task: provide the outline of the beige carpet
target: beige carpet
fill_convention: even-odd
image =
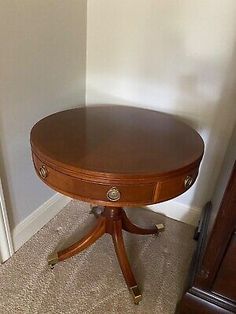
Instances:
[[[67,206],[16,253],[13,257],[0,267],[0,314],[27,313],[31,314],[40,313],[116,313],[169,314],[174,313],[176,303],[180,296],[195,244],[192,239],[194,228],[190,226],[143,209],[128,209],[127,214],[137,223],[146,226],[162,222],[166,223],[166,231],[158,237],[152,236],[141,236],[128,234],[124,232],[126,245],[130,261],[137,280],[143,293],[143,301],[138,305],[134,305],[127,289],[116,258],[110,236],[106,235],[85,251],[70,259],[55,266],[54,270],[50,270],[47,265],[47,256],[56,249],[64,247],[86,232],[95,219],[89,212],[89,207],[85,203],[73,201]]]

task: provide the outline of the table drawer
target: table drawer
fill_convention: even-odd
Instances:
[[[179,175],[163,180],[160,181],[157,186],[157,190],[155,196],[155,202],[159,202],[167,200],[175,197],[183,193],[191,187],[194,183],[197,177],[198,173],[198,167],[186,171]]]
[[[114,203],[114,206],[132,205],[141,204],[153,204],[156,184],[155,183],[135,184],[102,184],[89,181],[72,176],[56,170],[44,163],[34,154],[33,155],[34,165],[37,173],[44,182],[54,189],[62,193],[72,197],[91,202],[100,203],[106,205],[110,205]]]

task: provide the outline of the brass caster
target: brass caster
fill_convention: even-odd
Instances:
[[[158,233],[161,232],[165,231],[165,225],[161,223],[159,224],[157,224],[155,225],[158,231]]]
[[[92,214],[97,218],[99,217],[104,210],[104,207],[102,206],[90,205],[90,214]]]
[[[48,264],[52,270],[53,268],[54,270],[54,266],[58,263],[59,260],[58,259],[58,254],[56,253],[52,254],[48,257]]]
[[[160,232],[166,231],[165,230],[165,225],[163,224],[158,224],[154,226],[157,228],[157,234],[156,232],[155,236],[158,236]]]
[[[133,298],[134,304],[138,305],[141,300],[142,300],[142,296],[137,285],[136,286],[130,287],[130,291]]]

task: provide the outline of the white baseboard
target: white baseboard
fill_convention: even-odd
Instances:
[[[48,222],[72,199],[57,193],[39,207],[31,214],[27,217],[14,228],[12,234],[14,250],[16,251],[25,243],[37,232]]]
[[[65,206],[70,202],[71,198],[62,195],[57,193],[47,201],[38,208],[31,214],[27,217],[14,228],[12,234],[13,241],[14,251],[16,251],[47,223]],[[174,201],[170,201],[147,206],[151,210],[163,214],[168,217],[191,225],[197,226],[198,221],[200,216],[201,210],[200,208],[191,208],[181,203]]]
[[[0,180],[0,263],[4,262],[13,255],[14,252],[13,247],[11,234],[8,220],[7,211],[2,188],[1,179]]]
[[[195,226],[197,226],[199,218],[200,218],[201,210],[200,208],[196,208],[188,206],[184,204],[183,204],[173,200],[165,202],[147,206],[147,208],[148,208],[155,212],[160,213],[170,218]]]

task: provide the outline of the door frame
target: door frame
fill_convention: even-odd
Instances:
[[[12,238],[10,230],[8,218],[7,213],[6,206],[4,198],[2,185],[1,181],[1,177],[0,180],[0,263],[4,262],[13,255],[14,251],[12,242]]]

